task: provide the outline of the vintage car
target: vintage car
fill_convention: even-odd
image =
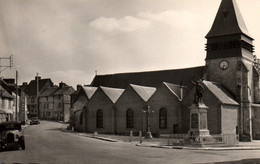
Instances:
[[[21,147],[23,151],[25,148],[25,142],[22,128],[21,127],[21,123],[17,121],[7,121],[9,122],[4,122],[0,123],[0,151],[4,150],[5,149],[15,148],[16,149]]]
[[[30,121],[30,125],[36,124],[40,124],[40,122],[38,118],[39,117],[32,117]]]

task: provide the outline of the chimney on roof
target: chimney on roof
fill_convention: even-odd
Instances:
[[[41,78],[42,77],[38,76],[38,80],[41,80]],[[35,76],[35,80],[37,80],[37,76]]]
[[[79,83],[77,86],[77,90],[78,92],[81,87],[82,87]]]
[[[23,82],[22,85],[23,86],[27,86],[29,84],[27,82]]]
[[[59,84],[59,86],[60,88],[68,86],[63,82],[61,81]]]

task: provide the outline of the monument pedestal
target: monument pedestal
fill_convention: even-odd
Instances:
[[[209,134],[207,118],[207,111],[208,107],[203,103],[201,102],[197,104],[195,104],[193,103],[189,108],[191,109],[190,114],[190,126],[189,135],[195,139],[196,138],[198,138],[210,136]]]

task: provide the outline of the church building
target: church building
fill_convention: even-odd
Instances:
[[[190,107],[194,102],[194,93],[196,93],[196,87],[193,82],[198,82],[204,89],[202,100],[207,107],[207,111],[208,129],[210,134],[239,134],[240,140],[249,141],[256,139],[260,139],[260,107],[259,72],[256,66],[254,53],[253,38],[249,33],[236,2],[236,0],[222,0],[213,24],[207,35],[205,66],[184,69],[143,72],[113,74],[105,75],[96,75],[91,84],[92,87],[99,87],[100,96],[105,87],[118,91],[118,88],[122,89],[116,100],[105,103],[101,103],[102,100],[93,95],[93,100],[89,99],[90,104],[85,107],[88,111],[85,115],[85,132],[94,132],[92,131],[111,133],[128,133],[132,130],[150,131],[154,134],[167,133],[188,133],[190,128]],[[102,129],[106,126],[95,125],[102,122],[103,117],[110,129]],[[100,115],[99,111],[103,111],[103,115]],[[96,107],[92,111],[91,107]],[[143,99],[142,95],[146,98]]]

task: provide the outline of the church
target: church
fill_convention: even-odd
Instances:
[[[145,132],[150,131],[153,135],[168,133],[168,134],[183,133],[188,133],[191,125],[190,108],[194,102],[194,94],[198,92],[196,85],[200,85],[203,89],[200,98],[207,108],[207,128],[210,134],[238,134],[240,139],[244,141],[250,141],[254,139],[260,139],[260,106],[259,71],[256,65],[256,58],[254,54],[253,38],[248,31],[237,4],[235,0],[222,0],[211,29],[206,35],[206,51],[205,66],[191,68],[172,70],[165,70],[145,72],[124,73],[103,75],[96,75],[90,86],[80,88],[85,91],[84,94],[89,96],[85,99],[84,107],[77,108],[72,105],[72,111],[76,112],[80,111],[80,123],[83,131],[91,133],[96,132],[100,133],[121,134],[129,134],[130,130],[136,133],[140,131]],[[75,98],[74,102],[77,102],[77,98]],[[91,94],[87,92],[91,90]]]

